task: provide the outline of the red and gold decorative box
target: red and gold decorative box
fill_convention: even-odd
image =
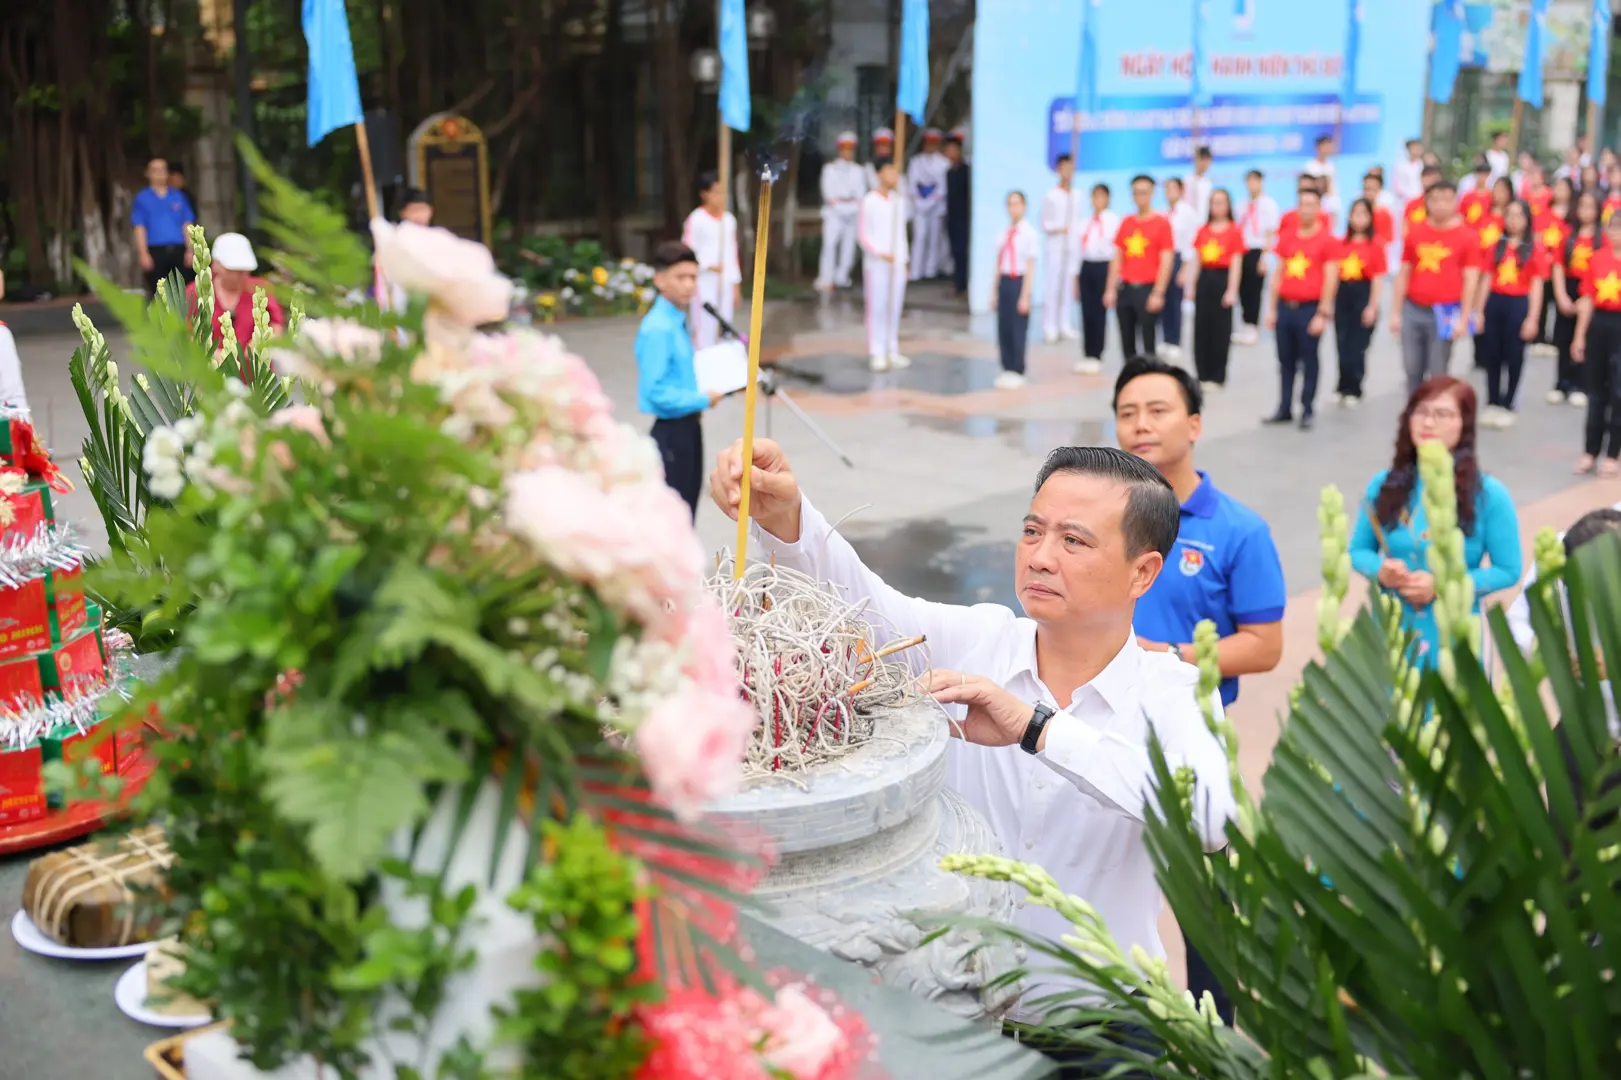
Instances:
[[[30,821],[43,817],[46,812],[46,800],[43,781],[41,746],[36,742],[19,749],[0,751],[0,826]]]

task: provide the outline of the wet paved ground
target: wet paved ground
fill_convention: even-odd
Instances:
[[[940,601],[1013,603],[1011,553],[1039,463],[1054,445],[1114,442],[1108,396],[1121,358],[1111,342],[1102,378],[1070,375],[1076,343],[1031,346],[1029,386],[1017,391],[997,392],[993,323],[972,319],[933,285],[913,290],[901,346],[915,361],[910,369],[875,376],[867,371],[860,309],[845,299],[771,306],[762,343],[783,372],[782,387],[856,464],[850,469],[780,402],[765,408],[761,426],[785,446],[807,493],[843,529],[874,568],[900,589]],[[1198,464],[1270,522],[1283,558],[1290,594],[1284,659],[1275,673],[1249,678],[1235,712],[1245,776],[1257,784],[1276,736],[1276,713],[1314,651],[1318,491],[1331,482],[1354,498],[1389,459],[1403,393],[1395,342],[1381,331],[1369,359],[1368,397],[1360,411],[1337,410],[1322,393],[1316,430],[1262,428],[1258,419],[1276,405],[1277,384],[1271,344],[1235,349],[1228,392],[1208,400]],[[0,944],[0,1040],[8,1054],[3,1076],[121,1080],[150,1076],[137,1053],[155,1034],[116,1015],[110,994],[121,965],[66,970]],[[1520,505],[1525,542],[1543,525],[1562,527],[1587,509],[1621,500],[1621,485],[1574,477],[1569,466],[1579,448],[1581,414],[1542,403],[1553,361],[1535,357],[1528,362],[1519,426],[1508,432],[1482,431],[1479,452],[1484,467],[1504,481]],[[64,333],[24,336],[19,340],[30,398],[41,428],[65,465],[75,457],[86,430],[65,369],[77,339],[63,315]],[[559,332],[591,364],[625,417],[635,412],[634,319],[565,323]],[[705,416],[710,453],[741,433],[742,404],[733,398]],[[60,500],[61,512],[99,543],[104,535],[88,496],[77,491]],[[19,898],[24,862],[0,859],[0,918],[8,922]],[[707,547],[730,547],[735,527],[707,505],[697,523]],[[1164,936],[1177,964],[1181,945],[1167,916]],[[1332,389],[1334,361],[1325,356],[1323,385]],[[1467,374],[1470,359],[1465,345],[1453,371]]]

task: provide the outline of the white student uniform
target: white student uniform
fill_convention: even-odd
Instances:
[[[1078,235],[1085,210],[1080,201],[1080,195],[1073,181],[1069,190],[1057,185],[1046,193],[1041,207],[1040,226],[1043,235],[1044,271],[1042,299],[1042,322],[1044,337],[1050,342],[1061,336],[1072,338],[1078,335],[1075,310],[1072,300],[1072,285],[1079,271]]]
[[[876,363],[896,364],[899,356],[898,328],[907,286],[906,265],[911,255],[906,230],[906,201],[899,191],[886,193],[881,190],[872,190],[863,197],[858,218],[858,235],[863,254],[865,313],[869,355]]]
[[[836,158],[823,165],[820,181],[822,200],[823,241],[817,286],[821,288],[849,287],[857,243],[857,225],[861,200],[869,188],[865,168],[852,160]]]
[[[946,180],[951,164],[942,152],[929,151],[918,154],[907,166],[906,186],[914,201],[915,211],[914,226],[917,252],[911,268],[911,280],[928,279],[939,276],[949,265],[949,254],[945,244]]]
[[[0,321],[0,403],[26,410],[29,408],[21,372],[20,356],[12,334],[4,323]]]
[[[1213,183],[1208,174],[1202,175],[1196,172],[1189,172],[1184,179],[1184,199],[1193,207],[1198,223],[1202,224],[1208,221],[1210,199],[1214,189]]]
[[[1238,221],[1247,250],[1269,250],[1271,239],[1281,221],[1281,212],[1277,203],[1271,196],[1263,192],[1260,196],[1244,203],[1238,214]]]
[[[699,269],[697,293],[688,315],[695,350],[716,344],[720,338],[719,323],[701,307],[706,300],[713,305],[729,323],[734,317],[734,286],[741,282],[740,262],[737,243],[737,223],[734,215],[728,211],[723,218],[716,218],[701,206],[687,216],[681,240],[697,255]]]

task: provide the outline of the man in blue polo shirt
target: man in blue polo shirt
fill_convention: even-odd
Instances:
[[[1198,382],[1186,371],[1156,358],[1137,357],[1127,362],[1116,383],[1113,405],[1119,446],[1154,465],[1174,489],[1181,504],[1179,535],[1160,575],[1135,607],[1134,626],[1143,649],[1179,652],[1189,663],[1194,662],[1193,638],[1196,624],[1208,618],[1218,627],[1222,702],[1229,708],[1238,696],[1238,676],[1272,670],[1280,660],[1283,642],[1282,623],[1287,597],[1280,560],[1267,523],[1257,514],[1218,489],[1208,475],[1195,469],[1192,451],[1202,431],[1202,394]],[[1197,1001],[1208,989],[1227,1025],[1234,1023],[1232,1003],[1198,953],[1188,945],[1188,984]]]
[[[157,283],[174,271],[191,266],[192,254],[184,230],[187,225],[195,222],[195,216],[188,198],[182,190],[170,186],[168,164],[164,158],[157,157],[148,162],[146,173],[149,186],[134,197],[131,216],[136,248],[148,295],[155,295]]]

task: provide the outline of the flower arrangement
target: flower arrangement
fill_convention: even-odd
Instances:
[[[129,705],[160,710],[173,727],[139,811],[167,823],[176,861],[163,902],[191,960],[171,988],[212,1003],[246,1057],[263,1070],[303,1056],[355,1076],[486,1077],[734,1076],[837,1080],[863,1065],[860,1018],[835,1015],[797,980],[776,994],[736,956],[734,896],[758,875],[758,858],[698,821],[702,806],[734,788],[755,714],[740,697],[726,618],[702,587],[702,558],[684,503],[665,486],[649,440],[616,420],[592,372],[555,339],[528,329],[481,330],[506,315],[510,287],[483,249],[441,230],[374,223],[375,256],[384,274],[414,297],[405,313],[343,305],[369,272],[360,245],[244,149],[261,174],[280,266],[299,272],[310,319],[261,351],[296,402],[274,410],[164,302],[145,308],[101,284],[140,361],[183,395],[183,416],[145,428],[138,477],[150,499],[142,521],[94,572],[98,589],[172,628],[178,663]],[[702,1050],[686,1043],[695,1022],[726,1016]],[[725,1062],[681,1074],[647,1062]]]
[[[512,248],[502,264],[535,294],[536,310],[543,323],[552,323],[560,316],[594,316],[642,313],[657,296],[652,284],[653,267],[629,258],[611,260],[597,241],[581,241],[571,246],[559,237],[538,237],[527,239]]]

